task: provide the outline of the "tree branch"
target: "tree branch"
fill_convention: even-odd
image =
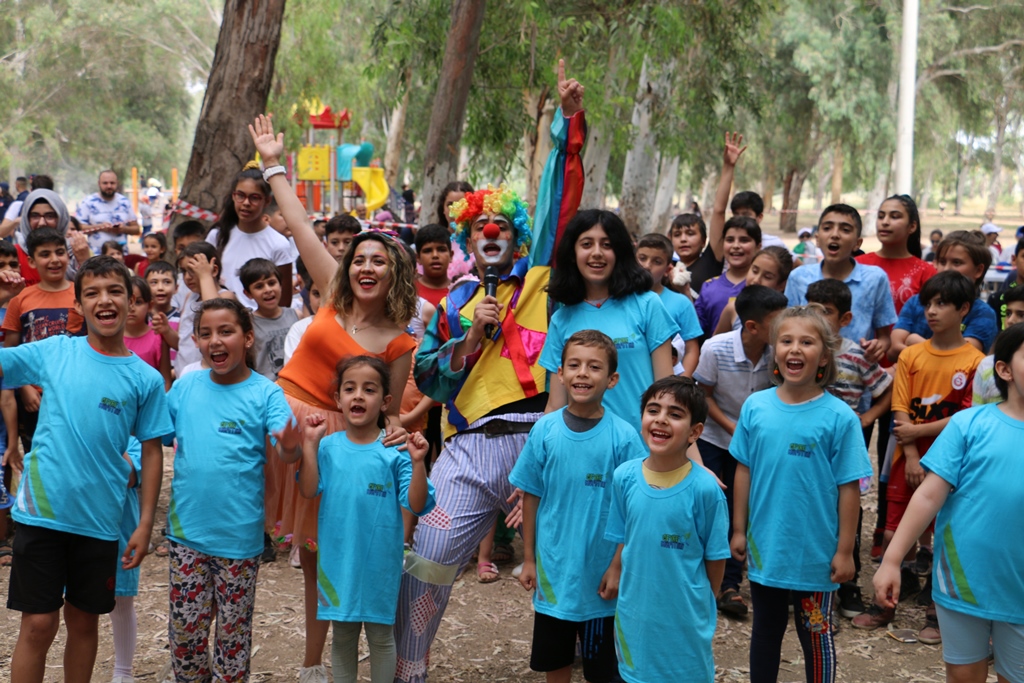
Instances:
[[[973,6],[963,7],[940,7],[935,10],[936,13],[951,12],[966,14],[976,10],[989,10],[994,8],[990,6],[974,5]]]

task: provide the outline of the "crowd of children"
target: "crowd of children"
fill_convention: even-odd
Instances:
[[[331,628],[334,681],[357,681],[358,638],[365,629],[373,683],[426,680],[427,666],[411,652],[429,645],[455,578],[477,546],[480,580],[496,580],[494,518],[500,509],[523,538],[522,586],[533,593],[534,620],[529,666],[552,683],[568,683],[577,654],[589,682],[715,681],[712,641],[719,613],[742,619],[751,611],[750,680],[776,682],[791,611],[808,682],[833,682],[841,666],[834,638],[843,617],[862,630],[887,627],[901,602],[917,595],[927,614],[917,640],[942,644],[949,681],[985,681],[990,653],[1000,682],[1024,682],[1024,557],[1011,540],[1023,536],[1024,469],[1014,445],[1024,436],[1024,240],[1016,246],[1014,274],[985,303],[980,288],[992,258],[981,234],[954,231],[933,244],[934,265],[921,259],[921,219],[910,196],[892,196],[878,208],[880,251],[861,255],[861,215],[844,203],[828,206],[795,255],[761,233],[761,197],[739,192],[725,212],[743,137],[729,134],[709,230],[697,214],[678,215],[664,233],[633,237],[615,212],[581,209],[559,229],[550,269],[525,266],[532,239],[524,203],[505,187],[476,192],[463,183],[445,188],[439,222],[419,229],[410,248],[392,234],[366,230],[350,215],[330,219],[319,236],[279,165],[285,147],[262,116],[249,129],[265,166],[242,169],[212,231],[193,221],[144,237],[145,258],[127,267],[119,244],[70,268],[66,210],[55,195],[41,198],[55,218],[30,225],[22,249],[39,282],[26,287],[17,250],[0,241],[0,301],[3,305],[0,402],[3,463],[22,475],[0,486],[0,532],[7,536],[5,507],[17,523],[6,605],[23,615],[10,669],[14,683],[40,682],[63,612],[65,681],[89,681],[96,655],[100,614],[110,613],[115,643],[114,683],[132,681],[139,565],[151,547],[168,558],[168,645],[174,681],[244,681],[249,677],[259,567],[282,545],[302,573],[306,635],[299,681],[327,682],[322,654]],[[880,559],[870,607],[861,594],[862,494],[878,475],[879,508],[871,556]],[[152,539],[164,448],[175,449],[165,539]],[[499,482],[456,515],[451,481],[461,476]],[[583,87],[559,77],[566,126],[578,116]],[[470,525],[442,560],[428,554],[459,524]],[[491,268],[500,274],[496,295],[481,286]],[[867,453],[876,428],[878,461]]]

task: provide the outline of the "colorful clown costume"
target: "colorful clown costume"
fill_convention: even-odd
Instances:
[[[451,207],[457,228],[453,240],[470,251],[469,228],[481,215],[502,216],[515,230],[514,251],[517,260],[500,278],[495,298],[502,304],[501,322],[476,350],[464,357],[460,370],[452,369],[452,355],[471,327],[476,307],[486,295],[480,282],[469,282],[454,288],[438,307],[416,355],[415,376],[420,390],[448,407],[448,423],[444,429],[445,446],[431,474],[438,503],[432,512],[420,519],[402,578],[395,629],[398,658],[396,681],[426,681],[428,651],[440,624],[455,578],[494,523],[497,510],[507,513],[513,489],[508,478],[533,424],[542,415],[546,402],[546,371],[537,363],[546,338],[551,310],[546,290],[550,272],[546,265],[530,266],[526,253],[537,247],[551,254],[562,225],[558,217],[548,222],[548,214],[572,218],[584,183],[579,156],[587,134],[583,111],[566,120],[559,111],[552,126],[553,152],[545,172],[561,172],[556,183],[547,177],[540,186],[558,193],[546,199],[547,213],[536,218],[554,229],[542,231],[534,242],[525,204],[506,187],[475,192]]]

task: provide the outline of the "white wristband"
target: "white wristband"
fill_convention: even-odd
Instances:
[[[277,165],[266,169],[263,172],[263,176],[265,181],[269,182],[270,178],[274,176],[279,175],[286,174],[286,168],[282,165]]]

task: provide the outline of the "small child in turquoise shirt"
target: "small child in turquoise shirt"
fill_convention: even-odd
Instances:
[[[385,413],[393,397],[386,392],[391,385],[389,368],[381,359],[371,356],[356,356],[343,360],[338,367],[336,402],[346,421],[346,430],[326,436],[326,419],[317,413],[307,416],[304,426],[299,490],[308,499],[322,494],[318,518],[317,586],[319,601],[317,619],[333,622],[332,665],[335,681],[345,683],[357,681],[359,635],[364,625],[370,652],[371,683],[393,683],[397,666],[394,628],[403,564],[403,508],[418,516],[429,513],[435,505],[433,486],[427,480],[424,460],[429,447],[421,432],[412,433],[407,442],[408,454],[384,445],[381,440],[386,422]]]
[[[725,498],[714,476],[702,467],[693,467],[685,453],[700,435],[708,412],[703,390],[689,377],[669,377],[653,383],[642,396],[642,434],[650,457],[631,460],[619,466],[614,473],[612,502],[604,538],[621,544],[621,573],[615,622],[615,633],[620,675],[630,683],[649,683],[653,681],[685,681],[693,683],[712,683],[715,677],[712,644],[716,623],[716,596],[729,552],[726,536],[728,517]]]
[[[816,304],[791,308],[779,314],[773,326],[772,345],[775,354],[773,376],[778,388],[755,393],[744,403],[729,450],[738,463],[734,484],[732,554],[738,560],[749,559],[749,576],[754,615],[751,633],[750,665],[751,683],[775,683],[778,677],[782,645],[792,605],[808,683],[832,683],[837,675],[833,609],[836,589],[855,575],[853,555],[860,502],[859,479],[873,473],[857,415],[840,399],[824,391],[836,379],[840,339]]]
[[[577,636],[581,641],[584,676],[589,683],[604,683],[619,680],[613,640],[619,556],[617,543],[605,540],[603,520],[608,517],[613,473],[621,463],[646,456],[646,450],[634,427],[601,406],[605,391],[618,382],[616,346],[610,337],[594,329],[574,333],[564,345],[557,379],[565,386],[568,405],[541,418],[533,428],[508,480],[524,492],[523,511],[524,565],[519,581],[528,590],[534,590],[535,618],[530,668],[547,673],[547,683],[566,682],[571,678]]]

